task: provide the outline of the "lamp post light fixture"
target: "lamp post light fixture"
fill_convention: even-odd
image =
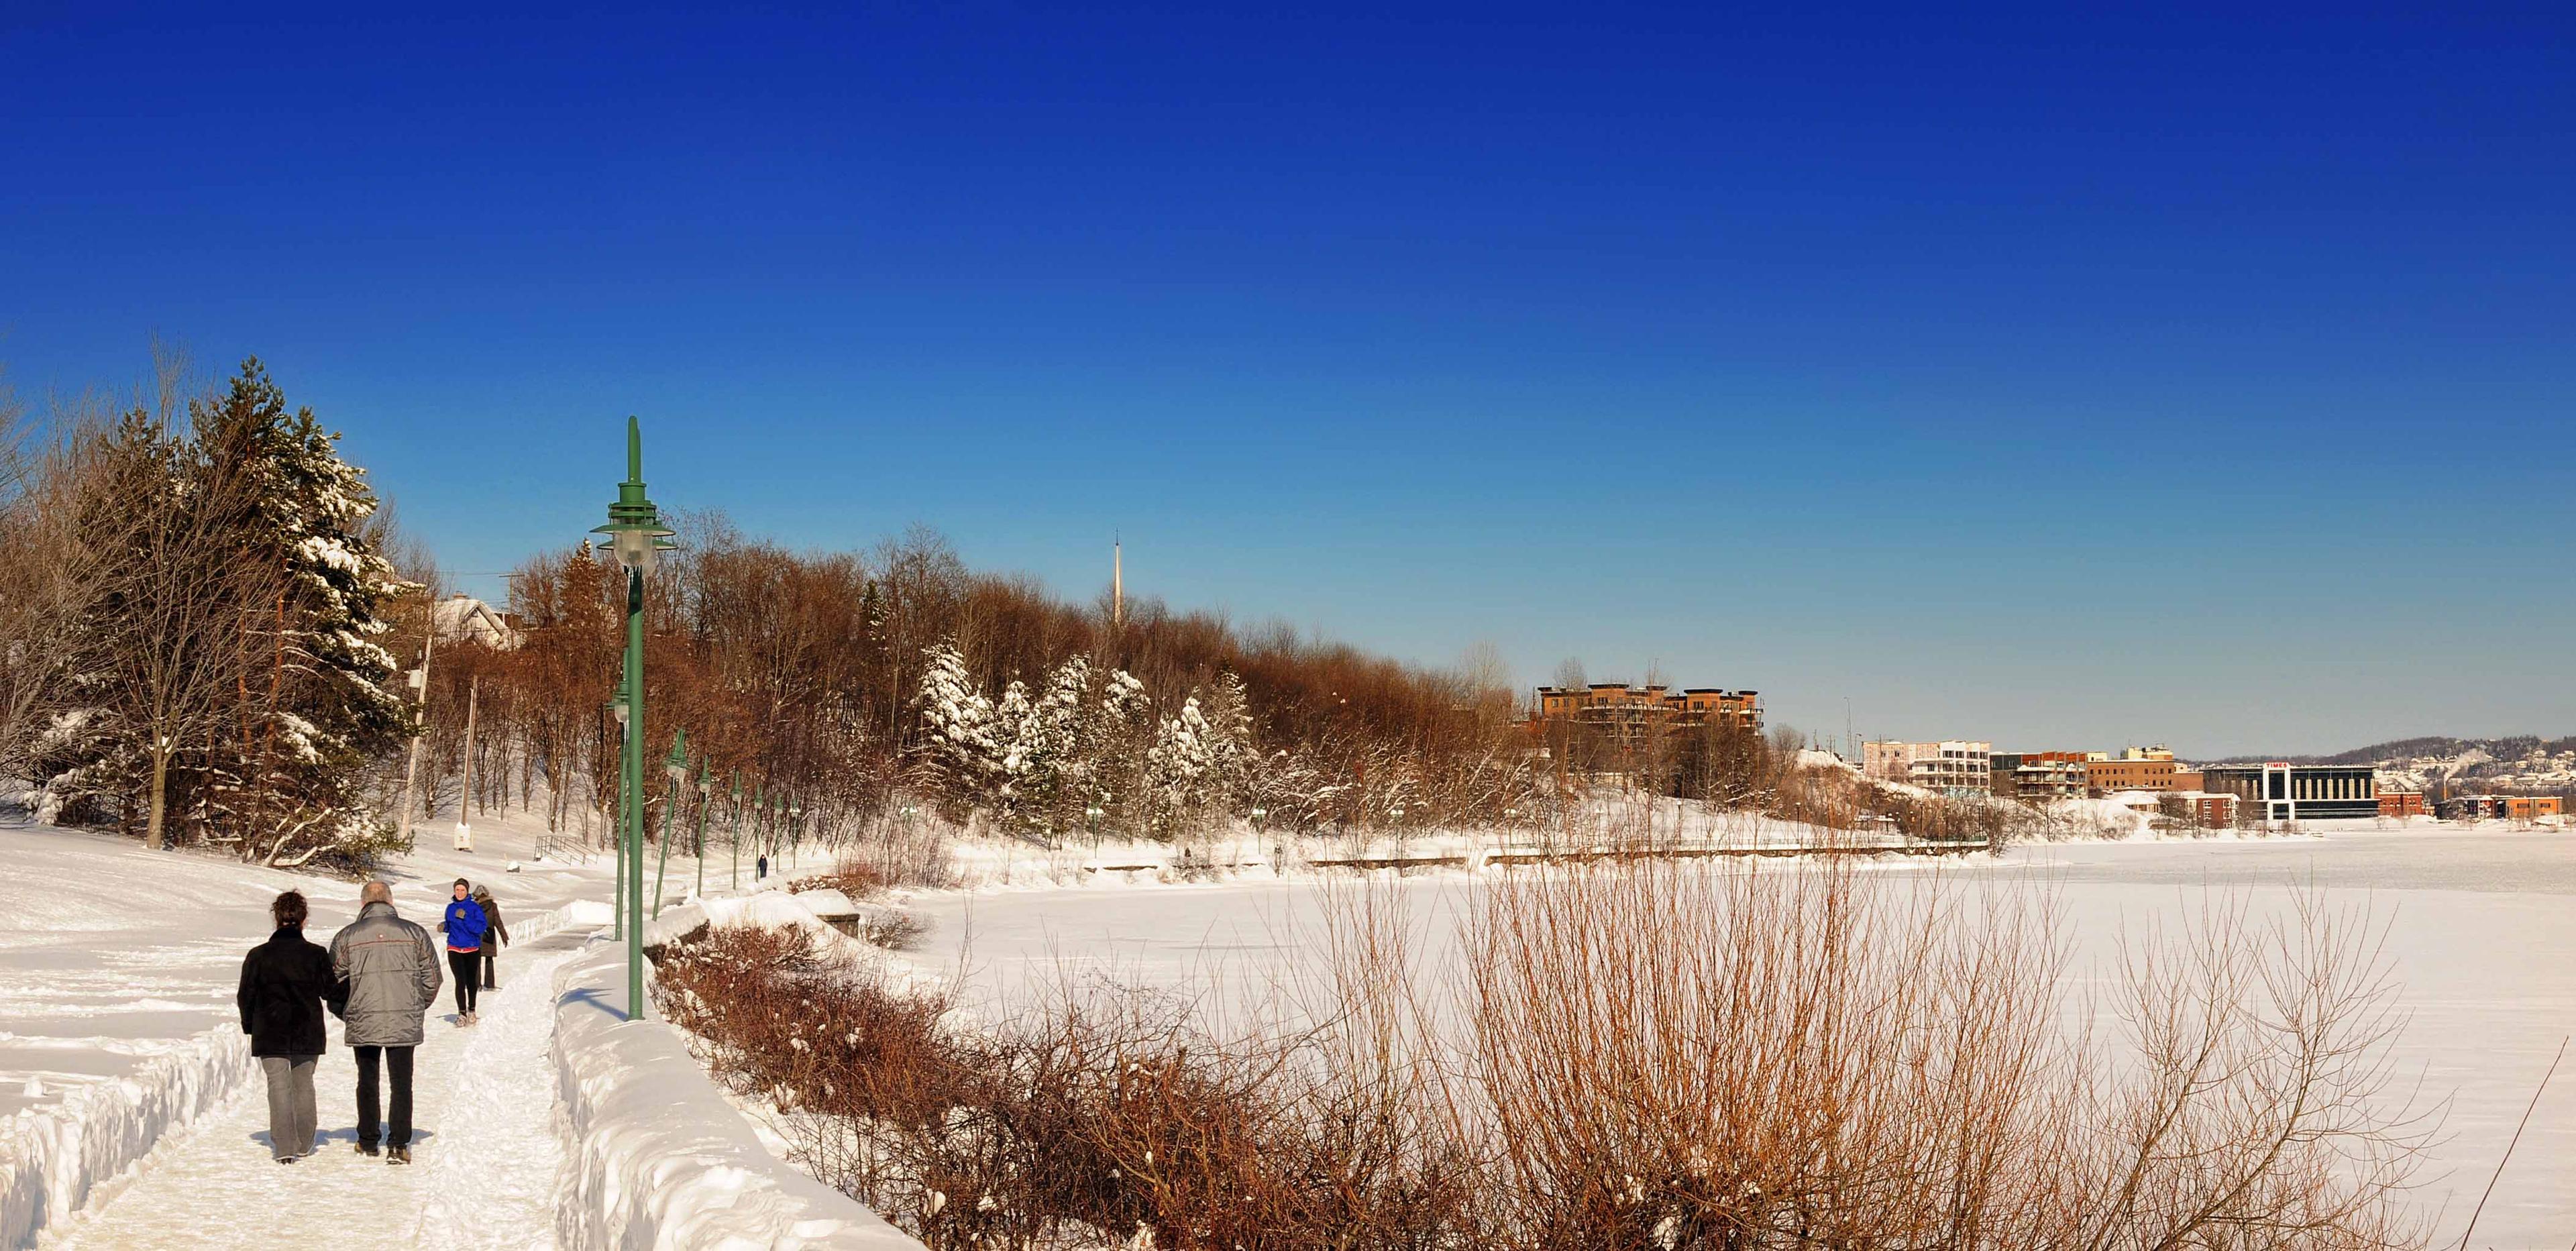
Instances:
[[[687,775],[685,727],[676,732],[673,748],[665,763],[665,772],[670,785],[657,860],[651,909],[652,915],[657,919],[663,900],[669,850],[675,831],[682,819]]]
[[[738,770],[733,776],[731,786],[731,812],[729,846],[730,860],[730,890],[739,891],[739,846],[741,839],[744,806]]]
[[[623,660],[623,746],[620,777],[625,798],[622,832],[624,928],[628,950],[628,1014],[631,1021],[643,1019],[642,886],[643,777],[644,773],[644,583],[660,551],[674,547],[642,480],[640,425],[631,415],[627,432],[628,476],[618,487],[618,499],[609,506],[609,524],[595,528],[627,574],[626,615],[626,648]]]
[[[1091,837],[1096,855],[1098,851],[1100,841],[1098,827],[1099,820],[1104,814],[1103,808],[1096,804],[1086,806],[1085,814],[1090,826]]]

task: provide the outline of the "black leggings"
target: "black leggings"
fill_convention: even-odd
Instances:
[[[460,1014],[469,1014],[475,1011],[481,964],[481,951],[449,951],[447,957],[455,985],[456,1004]]]

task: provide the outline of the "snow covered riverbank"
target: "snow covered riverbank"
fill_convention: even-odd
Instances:
[[[2346,829],[2294,840],[2204,840],[2054,844],[2016,848],[1973,865],[1888,858],[1875,864],[1892,874],[1969,873],[2054,882],[2066,911],[2079,972],[2099,976],[2124,930],[2176,918],[2208,888],[2248,890],[2258,908],[2282,907],[2292,886],[2313,881],[2340,903],[2366,905],[2383,916],[2411,1024],[2397,1047],[2399,1062],[2432,1097],[2452,1100],[2419,1197],[2455,1240],[2560,1041],[2576,1024],[2576,923],[2576,835],[2436,828],[2389,831]],[[1208,992],[1211,1005],[1255,1013],[1313,964],[1329,892],[1310,881],[1238,879],[1146,889],[923,892],[910,902],[933,925],[922,963],[967,969],[965,1003],[999,1014],[1052,979],[1097,977]],[[2479,1246],[2565,1246],[2576,1231],[2576,1089],[2564,1070],[2542,1099],[2478,1226]],[[1464,872],[1382,879],[1406,901],[1419,935],[1421,965],[1436,968],[1456,947],[1456,925],[1481,880]]]

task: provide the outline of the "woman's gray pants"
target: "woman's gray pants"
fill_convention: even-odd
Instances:
[[[311,1154],[315,1149],[316,1119],[314,1074],[319,1055],[265,1056],[259,1059],[266,1081],[272,1150],[276,1158],[287,1158]]]

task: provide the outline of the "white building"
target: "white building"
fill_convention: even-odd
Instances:
[[[1945,796],[1956,798],[1987,796],[1991,789],[1991,742],[1950,740],[1933,742],[1872,741],[1864,744],[1864,772],[1869,777],[1919,786]]]
[[[520,633],[482,601],[459,593],[435,605],[432,610],[432,622],[439,644],[473,643],[499,650],[514,650],[522,641]]]

